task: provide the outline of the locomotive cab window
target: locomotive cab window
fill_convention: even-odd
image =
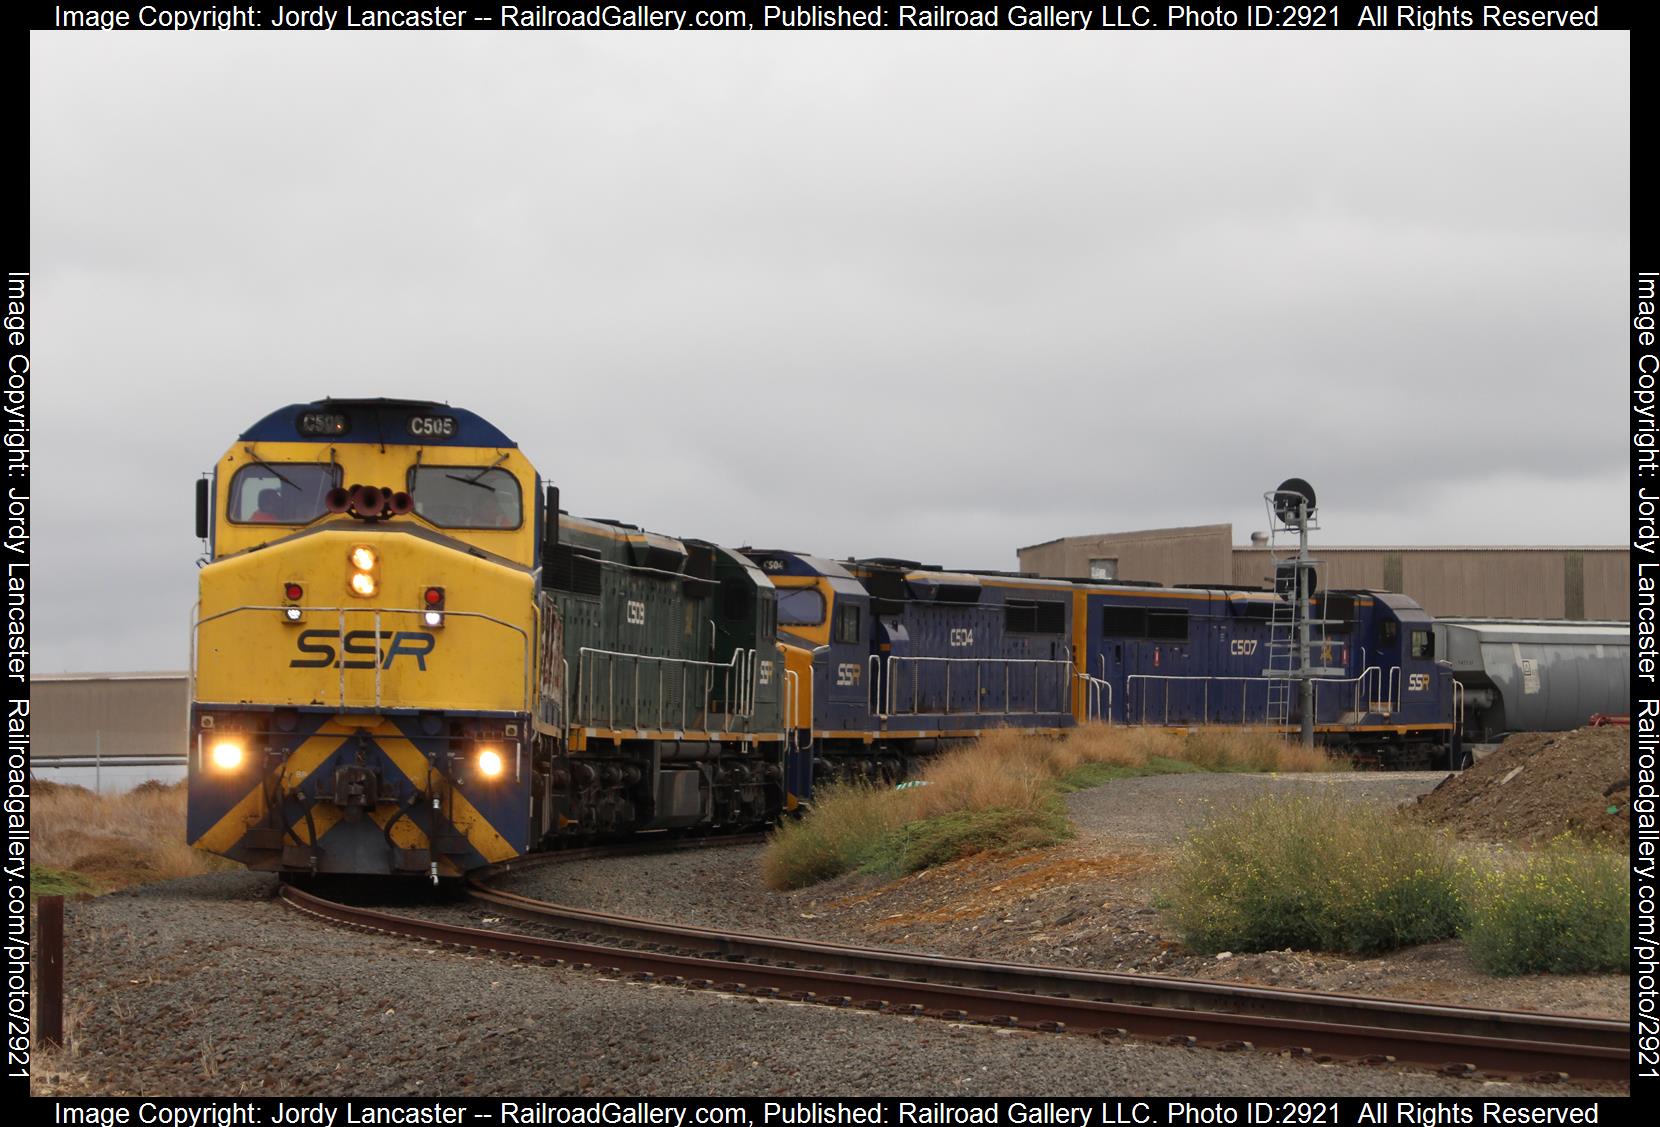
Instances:
[[[1398,641],[1398,623],[1393,620],[1385,620],[1380,627],[1379,637],[1381,646],[1392,646]]]
[[[306,524],[324,514],[326,494],[340,484],[341,472],[337,465],[312,463],[260,463],[240,467],[232,478],[228,503],[228,519],[234,523]]]
[[[824,622],[825,606],[822,594],[814,588],[779,588],[777,594],[777,622],[782,625],[794,625],[815,626]]]
[[[1429,660],[1434,658],[1433,634],[1426,630],[1411,630],[1410,635],[1410,655],[1412,659]]]
[[[860,607],[855,604],[839,604],[836,610],[834,642],[843,643],[858,643],[860,634]]]
[[[507,470],[474,466],[417,466],[410,470],[408,480],[415,513],[438,527],[476,529],[515,529],[522,525],[522,505],[519,481]]]

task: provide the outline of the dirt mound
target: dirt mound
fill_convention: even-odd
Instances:
[[[185,791],[189,783],[183,779],[172,782],[165,782],[155,779],[148,779],[141,782],[131,789],[133,794],[150,794],[154,793],[169,794]]]
[[[1468,771],[1450,777],[1408,809],[1423,820],[1450,827],[1462,835],[1489,840],[1539,842],[1565,833],[1615,844],[1629,842],[1629,728],[1601,727],[1554,733],[1525,733],[1512,736]]]
[[[31,797],[38,798],[51,795],[64,795],[77,794],[92,795],[92,790],[76,784],[68,784],[55,782],[41,777],[35,776],[30,779],[30,791]]]

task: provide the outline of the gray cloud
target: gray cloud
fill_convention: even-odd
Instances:
[[[630,519],[677,534],[976,566],[1013,566],[1015,546],[1081,532],[1231,520],[1240,538],[1262,523],[1260,493],[1293,473],[1316,482],[1330,543],[1622,542],[1623,320],[1629,205],[1629,39],[1625,36],[481,35],[36,36],[31,40],[31,222],[36,302],[37,669],[182,667],[192,590],[191,483],[248,423],[280,404],[330,394],[429,397],[461,403],[503,424],[577,511]]]

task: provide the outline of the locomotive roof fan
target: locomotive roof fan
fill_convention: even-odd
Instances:
[[[1312,519],[1316,511],[1316,498],[1314,488],[1303,479],[1293,477],[1282,482],[1274,493],[1272,503],[1275,516],[1287,527],[1299,527],[1299,502],[1306,502],[1306,515]]]

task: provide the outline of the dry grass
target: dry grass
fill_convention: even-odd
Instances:
[[[1057,798],[1060,785],[1069,778],[1077,785],[1095,785],[1116,775],[1191,769],[1215,771],[1319,771],[1341,769],[1347,764],[1259,729],[1207,728],[1185,735],[1145,728],[1088,725],[1055,739],[1002,728],[931,760],[920,776],[927,785],[897,791],[863,786],[822,788],[806,820],[780,826],[762,859],[762,877],[771,887],[800,887],[857,870],[894,874],[946,861],[986,848],[1025,848],[1053,843],[1071,833]]]
[[[1270,795],[1216,814],[1190,836],[1169,872],[1170,917],[1188,948],[1207,954],[1225,950],[1253,952],[1289,948],[1370,954],[1453,936],[1464,917],[1462,879],[1449,837],[1402,818],[1393,810],[1355,805],[1329,794]]]
[[[1151,728],[1097,725],[1087,725],[1070,734],[1064,742],[1071,745],[1080,765],[1094,763],[1125,767],[1144,767],[1157,760],[1183,762],[1210,771],[1287,772],[1320,772],[1349,769],[1346,759],[1330,756],[1320,747],[1306,747],[1269,729],[1250,727],[1199,727],[1186,734]]]
[[[186,783],[167,785],[148,783],[123,794],[100,795],[81,787],[35,780],[31,797],[32,867],[78,876],[102,891],[153,881],[236,867],[230,862],[192,848],[185,843]]]

